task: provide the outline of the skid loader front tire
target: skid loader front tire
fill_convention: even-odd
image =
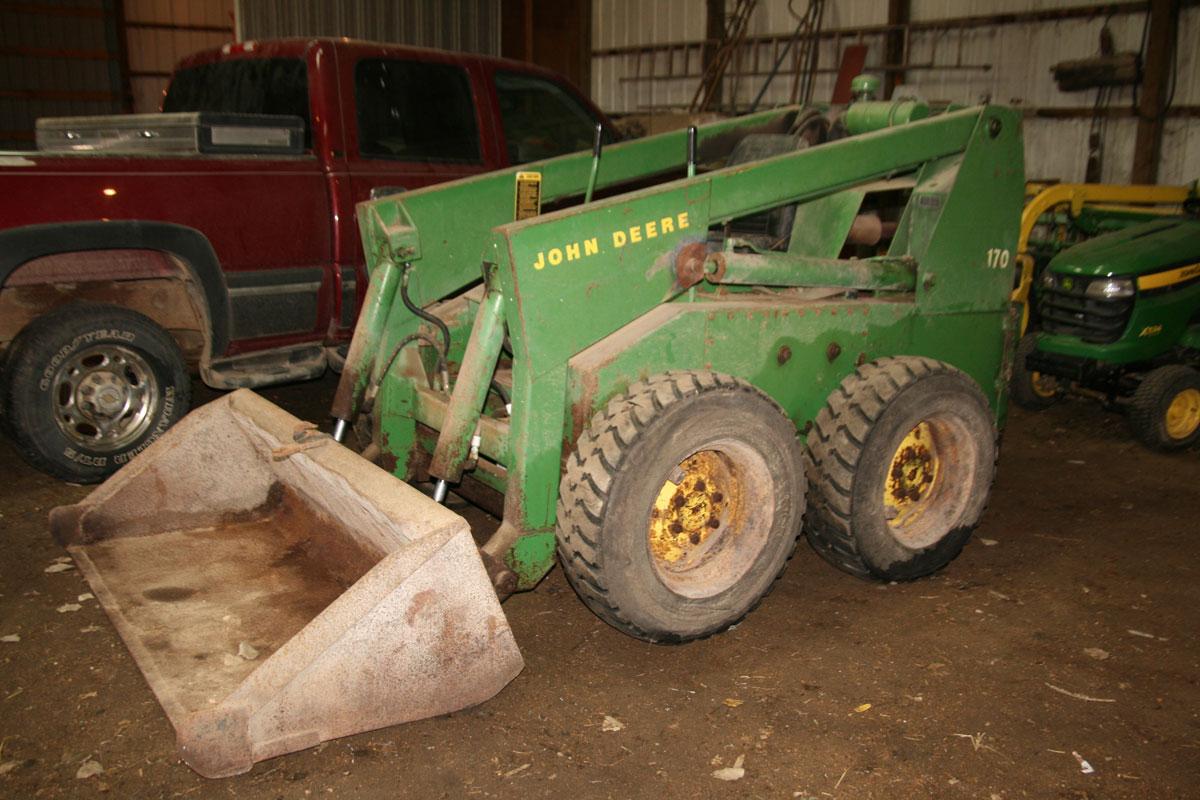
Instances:
[[[710,636],[741,620],[766,595],[793,551],[800,531],[805,494],[802,454],[794,425],[768,396],[740,380],[710,372],[670,372],[636,383],[595,415],[579,439],[561,482],[558,510],[558,552],[567,577],[584,602],[602,619],[628,634],[651,642],[679,642]]]
[[[988,402],[973,380],[945,363],[918,357],[884,358],[860,367],[834,391],[816,419],[808,439],[810,488],[805,530],[811,546],[830,563],[856,576],[886,580],[911,580],[944,567],[960,553],[985,508],[994,474],[997,438]]]

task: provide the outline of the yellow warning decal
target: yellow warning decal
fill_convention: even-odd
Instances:
[[[514,220],[519,221],[538,216],[540,212],[542,175],[538,172],[528,171],[518,171],[515,177],[516,186],[515,191],[515,203]]]

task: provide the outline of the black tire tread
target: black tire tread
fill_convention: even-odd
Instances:
[[[185,359],[175,340],[148,317],[135,311],[121,307],[84,303],[68,303],[43,314],[24,328],[14,339],[7,351],[3,371],[0,375],[0,418],[3,422],[3,430],[20,456],[38,470],[65,481],[81,481],[81,477],[66,470],[62,465],[46,456],[15,424],[14,408],[16,403],[17,381],[25,376],[19,375],[19,366],[26,350],[37,347],[44,332],[53,330],[62,322],[78,319],[87,314],[102,316],[105,323],[111,324],[113,317],[119,315],[161,332],[164,347],[168,347],[168,353],[182,365]],[[190,406],[190,382],[179,387],[177,403],[184,413]],[[87,482],[97,482],[101,479],[87,479]]]
[[[915,355],[883,358],[860,366],[834,390],[814,421],[807,443],[809,496],[805,524],[806,537],[815,551],[833,565],[846,572],[862,578],[876,577],[860,552],[851,529],[853,479],[869,433],[891,402],[908,386],[920,379],[939,374],[963,374],[959,370],[943,362]]]
[[[1192,437],[1183,442],[1177,443],[1167,439],[1161,427],[1163,397],[1175,382],[1190,380],[1200,382],[1200,373],[1191,367],[1181,364],[1173,364],[1154,369],[1145,376],[1135,391],[1128,412],[1130,426],[1136,438],[1149,448],[1165,452],[1184,448],[1191,444]]]
[[[593,416],[578,439],[576,449],[569,455],[561,482],[557,507],[557,546],[560,562],[571,585],[588,606],[604,621],[636,637],[655,642],[679,642],[681,638],[651,634],[630,621],[609,595],[605,579],[605,569],[598,545],[601,525],[606,513],[613,480],[623,468],[626,455],[643,433],[666,408],[693,396],[719,390],[743,391],[768,399],[783,414],[783,410],[763,392],[742,380],[710,371],[669,371],[632,384],[626,392],[613,398]],[[782,571],[782,567],[766,591],[741,617],[688,640],[703,639],[725,630],[741,621],[770,593]]]

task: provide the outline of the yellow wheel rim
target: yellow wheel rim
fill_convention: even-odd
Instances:
[[[883,502],[888,525],[894,529],[901,529],[912,524],[925,512],[937,490],[941,473],[941,465],[934,433],[929,423],[923,421],[914,427],[901,442],[892,457],[884,485]]]
[[[1166,412],[1166,429],[1169,436],[1175,440],[1185,439],[1194,433],[1200,425],[1200,390],[1189,388],[1178,393],[1172,400]]]
[[[1056,379],[1052,376],[1043,375],[1042,373],[1034,371],[1030,373],[1031,386],[1035,395],[1047,399],[1054,398],[1058,392],[1058,384]]]
[[[650,551],[659,568],[672,569],[690,564],[705,551],[709,540],[739,514],[743,495],[741,483],[727,457],[717,451],[705,450],[693,454],[680,463],[660,489],[651,510],[648,535]]]

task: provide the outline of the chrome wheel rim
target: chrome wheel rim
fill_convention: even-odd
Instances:
[[[159,387],[150,366],[142,355],[128,348],[112,344],[104,344],[83,349],[66,360],[55,373],[51,395],[54,417],[60,430],[71,443],[94,452],[113,452],[126,447],[141,437],[150,426],[159,396]]]

